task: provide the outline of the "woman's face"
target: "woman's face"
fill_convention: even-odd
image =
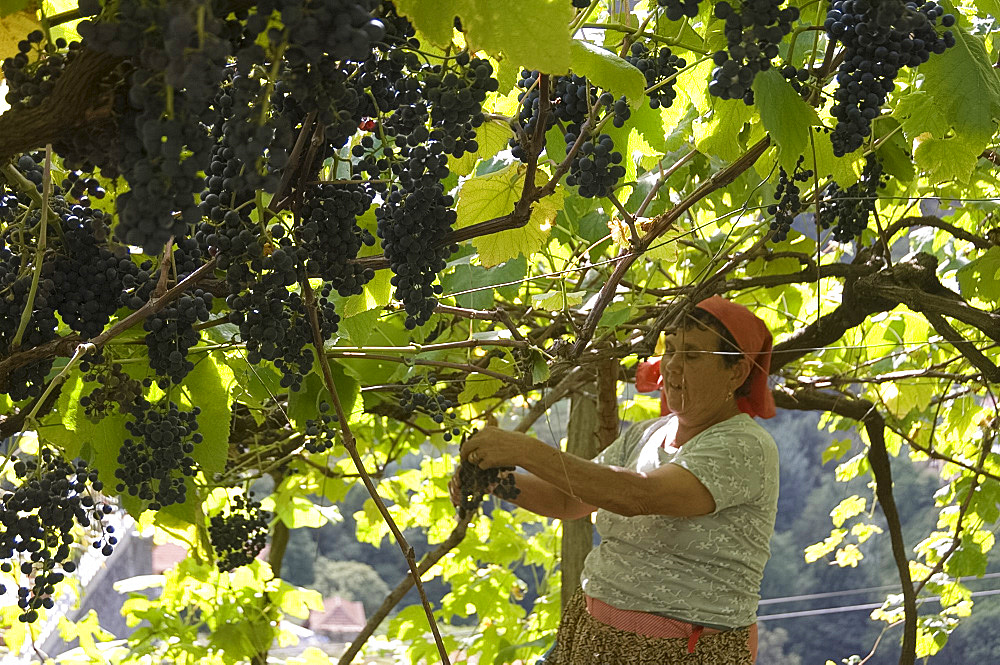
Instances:
[[[675,331],[666,336],[664,353],[660,364],[668,406],[679,417],[695,424],[702,421],[711,421],[723,411],[733,407],[729,393],[741,384],[736,382],[741,375],[743,362],[728,367],[719,351],[722,341],[718,332],[710,328],[693,326]]]

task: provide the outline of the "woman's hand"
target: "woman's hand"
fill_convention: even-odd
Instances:
[[[460,450],[462,459],[484,469],[499,467],[509,467],[522,466],[533,449],[533,445],[546,445],[526,435],[488,426],[479,431],[467,439]]]

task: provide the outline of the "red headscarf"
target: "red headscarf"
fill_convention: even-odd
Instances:
[[[763,418],[772,418],[775,414],[775,405],[768,383],[772,345],[772,336],[765,323],[744,306],[729,301],[719,296],[713,296],[700,302],[695,306],[712,314],[732,335],[740,349],[752,363],[749,379],[750,390],[748,396],[737,397],[737,405],[742,412]],[[660,358],[654,357],[638,364],[636,376],[636,389],[640,392],[661,391],[661,414],[669,413],[660,368]]]

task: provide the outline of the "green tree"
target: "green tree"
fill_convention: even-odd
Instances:
[[[315,578],[311,586],[325,597],[338,596],[348,600],[360,601],[364,604],[366,613],[370,614],[378,608],[390,591],[389,587],[372,567],[359,561],[340,561],[324,558],[317,560],[315,567]]]
[[[114,497],[140,524],[189,549],[189,558],[165,575],[157,599],[130,598],[125,612],[144,625],[113,655],[121,661],[266,662],[284,615],[305,616],[320,598],[288,583],[291,531],[320,528],[351,511],[358,543],[395,549],[404,577],[341,662],[350,661],[377,628],[403,641],[410,661],[444,662],[459,647],[485,662],[536,658],[558,625],[558,525],[499,505],[473,522],[455,519],[446,489],[462,433],[496,419],[542,435],[539,418],[552,405],[592,384],[592,368],[617,359],[619,392],[637,360],[655,354],[658,337],[702,298],[721,293],[758,311],[775,331],[774,392],[780,408],[818,413],[834,439],[819,453],[826,478],[803,502],[802,523],[785,542],[821,564],[806,574],[827,589],[851,588],[891,563],[897,588],[864,632],[838,636],[837,652],[867,653],[887,625],[878,655],[907,664],[936,653],[968,611],[967,589],[958,578],[987,570],[1000,488],[995,387],[1000,380],[1000,296],[995,139],[1000,108],[995,2],[946,3],[949,18],[893,0],[869,2],[872,15],[840,23],[826,4],[792,3],[751,45],[727,42],[726,14],[747,12],[743,3],[702,2],[679,21],[659,2],[486,1],[358,0],[342,12],[315,0],[0,2],[0,47],[7,93],[0,114],[0,438],[16,441],[0,468],[9,487],[69,487],[60,458],[84,460],[73,486]],[[32,593],[29,580],[68,569],[60,534],[39,523],[20,536],[42,540],[0,576],[12,598],[23,585],[27,606],[0,615],[7,648],[22,648],[33,620],[46,620],[45,585]],[[934,462],[933,515],[922,522],[894,494],[894,477]],[[621,410],[626,421],[659,413],[656,398],[637,397]],[[115,547],[92,511],[83,525],[100,550]],[[265,476],[274,486],[259,506],[239,496]],[[539,574],[530,610],[519,574]],[[420,598],[382,626],[392,607],[412,591]],[[426,576],[447,591],[432,604],[421,582]],[[469,639],[441,628],[479,622]],[[944,598],[938,611],[916,610],[929,595]],[[17,513],[18,525],[41,519],[33,507]],[[250,557],[268,532],[268,561]],[[346,498],[362,486],[369,497],[359,508]],[[877,25],[878,34],[859,36],[850,26]],[[250,562],[221,572],[218,561]]]

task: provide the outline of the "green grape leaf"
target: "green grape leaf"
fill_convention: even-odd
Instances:
[[[97,642],[107,642],[114,639],[114,635],[101,627],[97,613],[94,609],[90,609],[88,613],[81,619],[75,622],[71,621],[65,616],[60,617],[58,624],[60,636],[68,643],[78,639],[80,648],[94,663],[103,661],[101,650],[97,647]]]
[[[907,145],[904,138],[900,133],[896,132],[878,148],[877,153],[883,165],[885,172],[904,182],[909,182],[915,177],[916,173],[911,157],[907,152]],[[896,123],[889,121],[880,123],[880,127],[890,124],[897,127]]]
[[[940,55],[932,55],[929,61],[919,67],[924,79],[920,89],[929,93],[944,115],[950,120],[957,135],[967,139],[970,144],[978,145],[980,152],[989,142],[997,129],[997,119],[1000,115],[1000,74],[994,69],[982,36],[975,36],[956,26],[952,30],[957,44]],[[943,134],[935,134],[935,138],[943,138]]]
[[[303,427],[306,420],[318,418],[320,402],[330,403],[330,396],[326,388],[321,368],[314,366],[311,372],[305,376],[300,389],[289,393],[288,404],[288,417],[297,428]],[[328,360],[335,387],[343,409],[349,420],[360,408],[360,383],[349,374],[346,367],[335,361]]]
[[[987,252],[958,269],[956,276],[963,296],[967,298],[977,297],[985,301],[994,303],[1000,301],[1000,247],[991,247]]]
[[[824,541],[807,546],[804,551],[804,555],[806,563],[812,563],[824,557],[840,545],[848,533],[847,529],[838,528],[831,531],[830,535]]]
[[[919,136],[924,133],[929,133],[934,136],[944,136],[948,131],[950,127],[949,119],[945,116],[941,107],[934,96],[926,90],[914,90],[902,96],[897,100],[891,116],[898,121],[907,140],[911,143]]]
[[[829,176],[842,188],[846,188],[858,182],[862,172],[864,161],[862,149],[841,157],[834,156],[830,133],[813,131],[812,144],[806,151],[806,159],[804,163],[818,175],[821,181],[824,177]],[[813,157],[813,151],[815,151],[815,161]]]
[[[488,375],[477,373],[470,373],[466,379],[464,388],[458,397],[458,403],[463,404],[470,403],[479,399],[491,397],[504,385],[501,380]],[[495,372],[508,375],[514,378],[516,370],[510,362],[501,357],[491,357],[488,368]]]
[[[741,101],[733,100],[719,100],[715,105],[711,118],[707,121],[701,119],[694,122],[693,133],[698,151],[708,155],[718,157],[727,162],[737,159],[745,151],[746,147],[739,137],[744,125],[753,118],[752,110]]]
[[[550,311],[559,311],[565,308],[576,306],[582,303],[586,291],[565,292],[557,290],[538,294],[531,295],[532,306],[538,309]]]
[[[941,139],[925,136],[919,137],[915,143],[914,159],[918,167],[927,172],[938,182],[952,180],[964,183],[968,182],[982,151],[986,144],[961,135]]]
[[[480,283],[484,271],[482,267],[464,263],[455,266],[454,271],[444,279],[442,285],[446,293],[458,293],[454,296],[458,305],[465,308],[483,310],[490,309],[493,304],[494,292],[493,288],[481,288],[485,285]]]
[[[524,176],[523,167],[518,163],[488,174],[466,180],[459,192],[456,207],[456,228],[463,228],[479,222],[502,217],[510,213],[521,194]],[[480,264],[488,267],[495,266],[520,255],[527,257],[540,249],[546,239],[562,204],[563,194],[560,188],[554,194],[539,201],[533,208],[528,222],[522,227],[476,238],[472,241],[479,253]],[[546,176],[539,172],[538,184],[544,184]]]
[[[400,13],[407,16],[422,34],[438,46],[444,48],[452,42],[455,16],[459,17],[468,44],[473,51],[484,50],[492,55],[501,54],[524,67],[557,74],[565,73],[570,67],[570,48],[572,40],[566,28],[574,16],[571,4],[562,0],[537,0],[527,3],[516,0],[440,0],[434,3],[423,0],[397,0],[396,5]]]
[[[0,0],[0,18],[4,18],[11,14],[28,10],[29,5],[35,6],[34,0]],[[23,34],[20,39],[24,38]]]
[[[393,288],[390,283],[392,274],[387,270],[380,270],[375,272],[375,277],[364,286],[364,290],[362,294],[347,297],[340,315],[346,318],[367,311],[385,306],[391,301]]]
[[[5,0],[0,6],[0,61],[6,58],[15,56],[18,52],[18,42],[25,39],[28,33],[38,28],[40,24],[35,9],[26,9],[29,3],[22,0]],[[0,81],[4,78],[0,73]]]
[[[342,330],[346,332],[351,343],[356,346],[361,347],[365,345],[378,325],[379,319],[382,313],[377,309],[371,309],[342,319],[339,325]]]
[[[191,396],[183,401],[190,407],[192,403],[199,406],[201,413],[198,417],[199,431],[203,437],[203,442],[195,446],[192,456],[208,478],[224,471],[227,458],[232,412],[233,389],[236,384],[233,372],[227,365],[218,362],[214,354],[208,354],[200,361],[196,363],[194,368],[185,379],[185,396]]]
[[[612,93],[617,97],[624,95],[629,103],[635,104],[644,98],[645,84],[645,77],[639,70],[612,52],[584,41],[574,40],[571,44],[571,69],[575,74],[586,77],[590,83]]]
[[[548,380],[550,376],[550,368],[546,359],[540,352],[531,351],[532,365],[532,379],[533,385],[537,385]]]
[[[841,528],[846,520],[856,516],[864,511],[866,507],[866,499],[857,495],[853,495],[842,500],[830,513],[833,525]]]
[[[271,593],[271,598],[283,611],[297,618],[303,619],[308,618],[311,610],[322,611],[324,607],[322,595],[318,591],[296,587],[282,580],[277,590]]]
[[[445,294],[459,294],[454,296],[460,306],[476,309],[489,309],[494,306],[496,294],[508,299],[516,296],[527,270],[527,261],[523,256],[503,262],[495,267],[487,267],[473,264],[468,262],[456,264],[454,272],[446,274],[442,279]]]
[[[809,127],[821,124],[815,109],[801,98],[775,67],[756,75],[753,84],[755,104],[759,111],[762,124],[779,148],[779,160],[786,170],[791,172],[799,156],[806,154],[809,143]]]
[[[507,147],[509,141],[513,136],[513,132],[508,124],[495,121],[489,121],[480,126],[476,133],[476,139],[480,149],[473,153],[467,153],[458,158],[448,155],[449,170],[460,176],[465,176],[473,172],[478,161],[491,158]]]

